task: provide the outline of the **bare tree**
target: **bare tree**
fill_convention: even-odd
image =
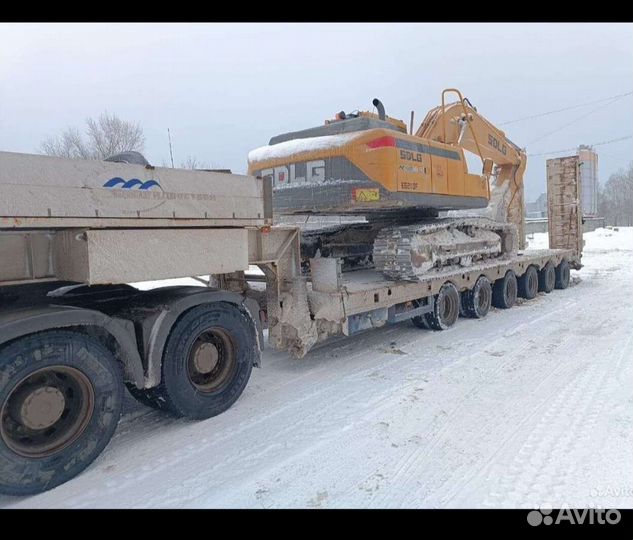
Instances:
[[[84,136],[75,128],[68,128],[56,137],[51,137],[42,142],[39,149],[41,153],[63,157],[79,159],[104,159],[109,156],[125,151],[133,150],[142,152],[144,148],[144,137],[142,129],[139,124],[126,121],[106,111],[96,119],[90,118],[86,120],[87,129]]]
[[[181,161],[180,168],[187,169],[193,169],[191,170],[200,169],[209,169],[213,168],[209,162],[203,161],[199,161],[195,156],[188,155],[185,161]]]
[[[611,175],[599,193],[599,213],[605,217],[608,224],[616,226],[633,226],[633,162],[631,162],[626,170],[622,169]]]
[[[217,168],[214,162],[210,162],[202,160],[198,160],[195,156],[188,155],[186,159],[176,166],[176,168],[184,169],[197,170],[204,170],[215,169]],[[164,159],[162,161],[162,167],[166,168],[170,168],[172,167],[171,163]]]
[[[69,128],[57,137],[52,137],[42,142],[39,149],[41,153],[62,157],[78,159],[91,159],[92,155],[86,143],[77,129],[73,128]]]

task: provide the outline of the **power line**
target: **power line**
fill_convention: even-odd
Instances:
[[[545,138],[573,124],[580,121],[601,109],[602,109],[614,103],[619,100],[623,96],[613,99],[607,103],[593,109],[587,113],[557,128],[552,131],[547,133],[540,137],[529,142],[528,146]]]
[[[497,124],[501,126],[540,117],[570,110],[611,100],[616,98],[620,98],[628,96],[633,94],[633,90],[624,94],[620,94],[597,100],[563,108],[546,112],[523,117]]]
[[[633,138],[633,134],[627,136],[591,144],[588,146],[593,146],[591,147],[606,145],[625,140]],[[562,153],[577,150],[577,147],[570,148],[554,151],[549,152],[532,154],[528,154],[528,157],[541,156]]]

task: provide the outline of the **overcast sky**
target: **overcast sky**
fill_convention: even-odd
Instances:
[[[458,87],[486,117],[495,123],[598,100],[633,90],[633,24],[261,24],[0,24],[0,151],[35,152],[41,141],[69,126],[83,128],[85,120],[106,110],[142,125],[146,139],[145,156],[158,166],[169,159],[167,128],[171,129],[175,164],[191,156],[237,172],[245,172],[248,150],[263,145],[275,134],[320,125],[339,110],[370,109],[373,96],[382,99],[389,115],[408,121],[411,109],[416,110],[416,129],[427,110],[438,104],[443,87]],[[509,138],[532,153],[549,152],[633,135],[633,95],[613,102],[608,101],[503,126]],[[601,181],[633,159],[633,139],[598,147]],[[545,188],[545,156],[529,156],[526,180],[527,200],[534,200]]]

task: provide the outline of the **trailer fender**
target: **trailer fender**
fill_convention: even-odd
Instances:
[[[131,321],[115,318],[94,310],[71,306],[49,304],[0,313],[0,327],[2,331],[0,338],[0,346],[21,337],[43,331],[60,328],[77,327],[91,327],[99,331],[98,337],[104,333],[114,339],[115,345],[113,353],[123,366],[125,380],[137,384],[142,384],[144,377],[142,362],[137,346],[134,326]]]

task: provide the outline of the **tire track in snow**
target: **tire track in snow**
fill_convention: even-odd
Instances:
[[[420,461],[420,457],[429,457],[443,441],[447,433],[456,429],[468,429],[468,425],[461,425],[460,413],[472,403],[477,401],[476,397],[481,387],[476,383],[457,406],[449,413],[442,423],[444,427],[439,432],[434,434],[430,442],[415,449],[399,461],[397,473],[393,477],[387,476],[387,481],[395,484],[404,485],[400,492],[406,494],[404,498],[399,500],[383,493],[383,497],[372,500],[372,506],[384,506],[388,504],[395,506],[405,506],[412,503],[418,503],[425,500],[424,494],[430,495],[450,479],[455,486],[461,483],[462,473],[458,470],[448,475],[444,469],[440,469],[424,477],[425,487],[416,490],[415,486],[420,482],[410,473],[416,462]],[[521,326],[526,327],[539,321],[555,316],[562,311],[569,312],[569,308],[579,302],[574,301],[558,310],[550,311]],[[486,372],[485,377],[492,378],[508,365],[508,362],[500,361],[495,368]],[[517,351],[513,351],[514,359],[510,359],[510,363],[516,362],[516,357],[525,357],[525,351],[531,347],[528,341]],[[495,425],[498,415],[492,415],[494,420],[487,419],[481,426],[484,431]],[[543,368],[547,368],[547,360],[535,364],[534,374],[536,377]],[[551,346],[545,350],[538,352],[534,356],[540,356],[544,357],[553,350]],[[482,354],[476,353],[468,359],[469,363]],[[570,342],[574,336],[568,334],[564,343]],[[551,372],[546,378],[552,378],[557,372]],[[555,348],[563,347],[563,343],[559,342]],[[513,331],[505,335],[512,336],[515,332]],[[438,476],[445,480],[437,481]],[[554,333],[561,332],[557,329]],[[517,334],[521,328],[517,328]]]
[[[513,507],[520,506],[531,507],[547,502],[557,505],[565,503],[573,505],[568,487],[568,479],[573,471],[581,462],[575,454],[580,453],[594,432],[597,423],[606,406],[605,396],[612,387],[609,380],[614,380],[614,374],[620,371],[625,358],[631,356],[633,340],[631,336],[615,362],[606,362],[606,370],[604,365],[590,365],[577,379],[570,379],[561,392],[555,395],[551,402],[543,404],[530,418],[541,416],[535,426],[522,436],[524,440],[511,463],[508,467],[497,466],[500,482],[484,501],[485,506],[495,507],[504,506]]]
[[[446,467],[439,467],[424,474],[423,487],[414,473],[417,464],[436,455],[446,458],[442,453],[443,445],[453,440],[457,432],[477,432],[479,438],[487,432],[494,432],[501,418],[505,413],[505,409],[487,409],[487,416],[482,419],[473,417],[469,410],[477,407],[479,396],[487,384],[498,382],[502,384],[511,383],[507,379],[509,375],[508,370],[512,365],[527,358],[527,352],[533,345],[527,341],[522,347],[513,352],[515,356],[508,358],[500,357],[492,368],[483,371],[479,380],[463,395],[457,388],[454,398],[458,403],[445,416],[438,418],[439,429],[421,433],[419,439],[424,444],[416,444],[407,456],[403,457],[396,467],[396,472],[390,482],[403,486],[401,498],[388,497],[383,494],[383,498],[372,501],[372,505],[382,506],[386,505],[399,507],[422,503],[428,499],[437,500],[437,492],[449,481],[463,482],[463,476],[459,470],[448,471]],[[472,355],[467,361],[475,362],[484,356],[479,352]],[[565,341],[571,340],[569,335]]]

